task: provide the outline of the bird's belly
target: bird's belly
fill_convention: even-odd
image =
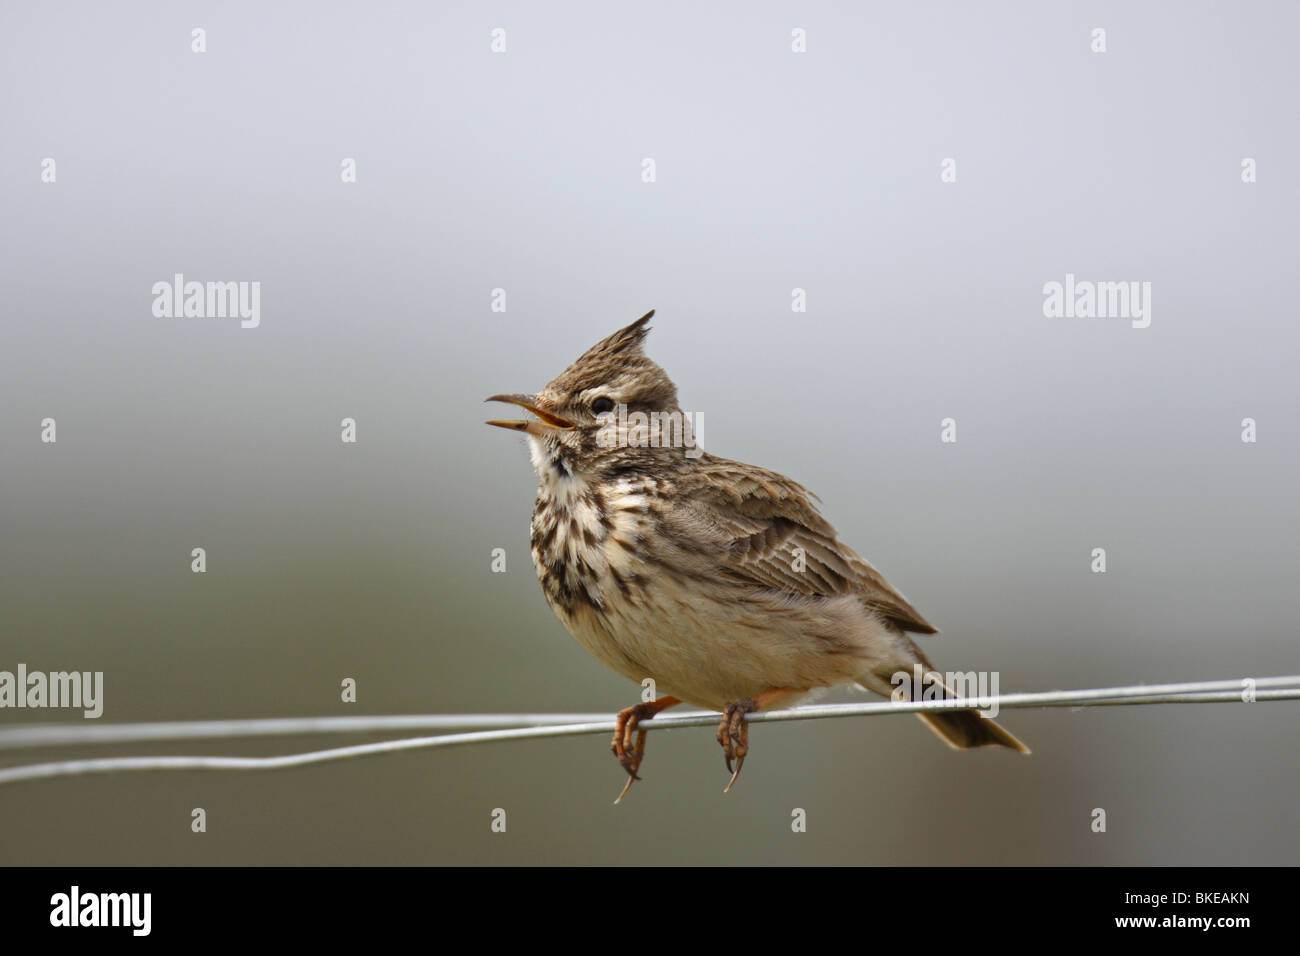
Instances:
[[[786,594],[729,582],[696,556],[688,562],[663,545],[650,510],[651,487],[646,480],[598,496],[590,486],[558,484],[537,503],[532,530],[532,555],[547,600],[573,636],[591,655],[637,684],[652,678],[656,696],[670,695],[697,706],[720,710],[731,702],[779,688],[808,690],[852,682],[868,668],[880,625],[852,595],[825,597]]]
[[[719,711],[731,702],[778,688],[810,690],[853,682],[867,665],[871,642],[863,631],[861,607],[838,609],[827,599],[802,600],[791,604],[786,597],[709,585],[691,579],[660,578],[649,588],[633,588],[601,606],[583,605],[559,616],[582,646],[613,670],[638,683],[652,678],[656,696],[669,695],[698,706]],[[782,706],[794,703],[796,698],[787,698]]]

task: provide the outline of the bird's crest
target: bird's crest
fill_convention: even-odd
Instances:
[[[643,354],[643,341],[649,330],[649,321],[655,313],[651,310],[636,321],[604,338],[586,351],[543,390],[557,398],[599,386],[626,389],[628,402],[639,401],[656,408],[670,409],[676,406],[676,388],[661,367]]]
[[[616,357],[643,354],[643,341],[649,330],[649,321],[656,313],[652,310],[627,326],[613,333],[591,347],[576,360],[575,365],[602,362]]]

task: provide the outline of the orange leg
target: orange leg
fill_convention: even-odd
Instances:
[[[651,719],[661,711],[681,703],[679,699],[666,695],[651,702],[644,702],[620,711],[616,719],[616,727],[611,747],[613,752],[630,777],[614,804],[619,804],[630,788],[633,782],[640,779],[637,773],[644,755],[647,730],[637,730],[640,721]],[[634,746],[632,736],[635,731],[637,735]]]
[[[779,699],[802,691],[790,688],[775,688],[763,692],[751,698],[746,698],[727,704],[716,737],[723,750],[727,770],[733,774],[724,791],[729,792],[741,772],[748,749],[748,725],[744,719],[746,714],[764,709]],[[737,763],[732,773],[733,757]]]

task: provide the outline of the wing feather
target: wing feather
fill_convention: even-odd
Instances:
[[[858,595],[865,606],[877,612],[901,630],[920,633],[938,633],[936,629],[864,559],[838,540],[834,529],[818,511],[814,495],[795,482],[775,472],[711,456],[702,456],[678,490],[678,499],[685,502],[670,519],[673,533],[693,543],[697,554],[721,555],[715,571],[725,578],[793,595],[819,596]],[[796,570],[797,549],[802,549],[802,570]]]

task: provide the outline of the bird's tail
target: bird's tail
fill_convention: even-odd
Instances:
[[[982,717],[975,710],[963,710],[954,712],[920,713],[916,716],[954,749],[965,749],[996,745],[1009,748],[1024,754],[1031,752],[1027,746],[993,720]]]
[[[993,720],[982,716],[976,709],[917,713],[918,718],[954,749],[968,749],[989,746],[1002,746],[1028,755],[1031,751],[1027,746]],[[911,675],[920,670],[926,675],[923,679],[935,688],[942,687],[944,699],[954,699],[961,697],[933,669],[925,655],[907,637],[898,634],[898,649],[913,660],[913,669],[905,671]],[[863,686],[891,699],[909,699],[909,694],[898,695],[903,685],[894,683],[891,675],[876,673],[858,679]],[[912,680],[910,699],[919,701],[925,699],[923,686]]]

